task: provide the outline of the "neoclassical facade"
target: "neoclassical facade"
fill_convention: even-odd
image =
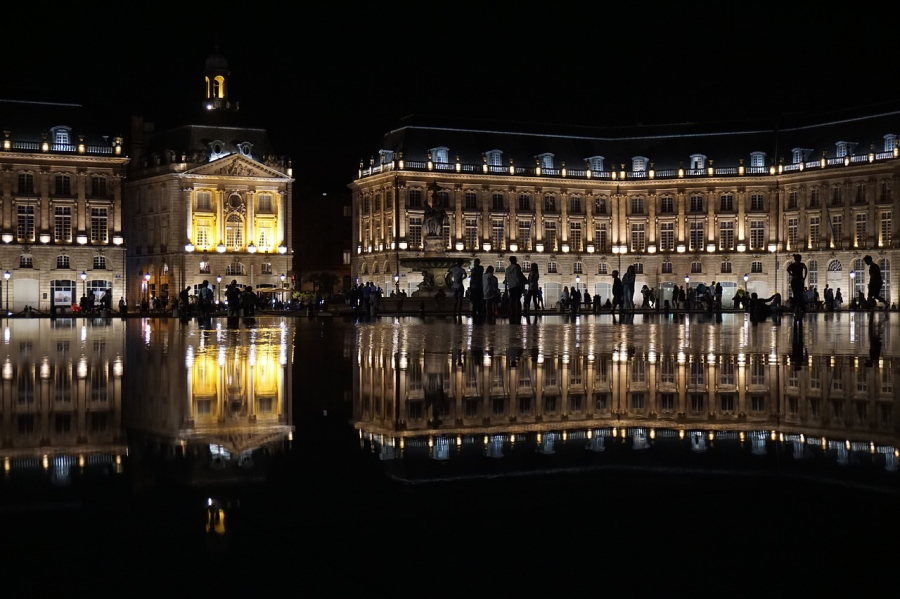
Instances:
[[[287,160],[274,154],[266,130],[244,125],[236,104],[228,99],[230,73],[224,58],[214,54],[206,61],[206,91],[196,123],[157,133],[151,124],[135,119],[132,124],[133,161],[126,187],[126,228],[134,238],[128,253],[129,296],[132,305],[148,298],[175,298],[187,286],[193,296],[205,279],[222,295],[222,287],[233,280],[267,293],[286,294],[291,270],[292,171]]]
[[[4,311],[21,312],[27,306],[42,311],[69,309],[82,295],[92,293],[98,298],[110,291],[117,302],[125,290],[125,240],[122,222],[122,184],[129,158],[123,152],[123,140],[85,126],[84,109],[81,105],[0,99],[0,112],[7,126],[0,144],[0,205],[2,212],[2,228],[0,248],[0,282],[3,286],[0,298]]]
[[[693,125],[610,129],[451,122],[410,117],[385,136],[377,155],[361,166],[353,184],[353,276],[360,282],[372,281],[386,289],[416,290],[422,275],[400,265],[403,258],[423,256],[423,219],[435,193],[448,212],[443,232],[445,253],[468,260],[475,257],[502,270],[509,255],[516,255],[525,269],[537,262],[546,300],[554,303],[563,287],[576,285],[606,299],[610,294],[612,271],[635,265],[638,291],[644,283],[668,299],[675,286],[722,283],[726,302],[740,287],[767,297],[776,291],[790,297],[785,267],[798,252],[809,267],[808,286],[840,288],[846,303],[854,291],[865,291],[868,274],[862,258],[869,253],[885,273],[885,297],[894,303],[900,290],[892,271],[900,238],[892,218],[900,206],[895,182],[900,166],[897,148],[900,108],[795,120],[775,127],[751,122],[731,129]]]

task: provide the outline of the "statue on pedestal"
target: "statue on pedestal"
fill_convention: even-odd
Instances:
[[[432,183],[429,187],[431,191],[431,204],[425,206],[424,219],[424,224],[426,233],[426,237],[439,237],[443,238],[443,227],[447,217],[442,198],[438,193],[441,189],[436,183]]]

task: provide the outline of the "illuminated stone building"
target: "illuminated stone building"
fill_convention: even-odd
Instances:
[[[68,485],[73,474],[93,469],[120,471],[128,451],[122,419],[124,360],[124,321],[105,319],[78,320],[68,319],[22,319],[9,322],[0,354],[0,457],[6,477],[42,473],[55,485]]]
[[[132,123],[133,159],[126,188],[126,229],[133,235],[128,254],[129,296],[132,304],[148,297],[175,298],[187,286],[193,296],[204,279],[216,288],[218,277],[257,289],[279,292],[284,284],[282,274],[289,281],[291,266],[292,170],[285,158],[275,155],[266,130],[246,125],[237,103],[230,100],[230,72],[223,56],[214,53],[206,60],[204,98],[198,100],[199,115],[193,123],[157,133],[153,125],[136,117]]]
[[[697,124],[626,128],[600,128],[456,121],[409,117],[386,135],[376,155],[360,166],[358,177],[350,186],[353,194],[353,277],[393,290],[395,277],[406,292],[414,292],[423,276],[402,265],[403,259],[424,255],[423,221],[434,187],[448,214],[443,229],[443,251],[468,260],[475,257],[502,270],[514,254],[524,269],[537,262],[547,303],[556,302],[563,287],[576,285],[605,299],[611,295],[611,271],[636,266],[636,293],[645,283],[669,300],[675,286],[722,283],[726,303],[740,287],[767,297],[777,291],[790,297],[785,267],[799,251],[809,268],[808,285],[822,292],[826,285],[841,289],[845,303],[867,284],[863,257],[870,253],[885,275],[884,297],[895,303],[900,289],[892,271],[900,244],[900,230],[892,224],[900,204],[897,186],[900,113],[896,107],[786,120],[777,127],[748,121],[733,127]]]
[[[129,159],[123,154],[122,139],[97,128],[83,106],[75,104],[0,99],[0,114],[4,127],[0,151],[0,205],[2,209],[2,227],[0,249],[0,282],[3,286],[0,298],[3,308],[18,313],[28,305],[36,310],[69,309],[85,293],[94,293],[98,298],[110,288],[116,302],[125,290],[125,252],[122,216],[122,182]]]

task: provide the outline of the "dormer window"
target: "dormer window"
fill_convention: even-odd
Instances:
[[[690,156],[690,170],[701,170],[705,167],[706,159],[705,155],[698,154],[694,154]]]
[[[646,171],[646,166],[648,162],[647,158],[638,156],[632,158],[632,172],[642,172]]]
[[[765,167],[765,162],[766,155],[764,152],[756,151],[750,153],[750,167]]]
[[[381,164],[390,164],[393,160],[393,151],[389,150],[379,150],[379,154],[381,158]]]
[[[224,157],[230,154],[225,148],[225,143],[220,140],[215,140],[210,142],[208,146],[210,149],[210,161],[216,160],[220,158]]]
[[[892,152],[896,146],[897,142],[897,134],[888,134],[884,136],[884,152]]]
[[[841,158],[847,157],[852,154],[853,150],[857,144],[853,142],[840,141],[836,143],[836,157]]]
[[[545,153],[537,156],[536,157],[540,164],[541,168],[550,169],[554,168],[553,161],[554,155],[549,153]]]
[[[487,160],[489,166],[502,166],[502,151],[498,150],[492,150],[485,153]]]
[[[438,147],[430,149],[432,156],[432,161],[435,163],[440,163],[445,164],[449,162],[449,149],[446,147]]]
[[[603,171],[604,157],[602,156],[594,156],[586,159],[586,161],[591,171],[598,172]]]
[[[252,149],[253,145],[248,142],[243,142],[238,144],[238,148],[241,155],[252,159]]]
[[[799,148],[794,148],[792,151],[792,164],[799,164],[804,163],[812,151],[811,149]]]
[[[66,150],[71,141],[71,128],[66,126],[58,126],[52,128],[50,132],[54,150]]]

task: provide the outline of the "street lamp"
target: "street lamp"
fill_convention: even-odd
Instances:
[[[86,297],[86,281],[87,275],[85,271],[81,271],[83,272],[79,275],[83,283],[83,297]]]
[[[151,275],[148,271],[145,275],[145,298],[149,305],[149,282],[151,278]]]
[[[576,278],[576,289],[580,289],[580,275],[576,275],[575,280]]]
[[[745,288],[747,284],[749,279],[749,276],[746,272],[743,276],[743,279],[745,283]]]
[[[4,284],[6,288],[5,311],[7,312],[7,316],[9,315],[8,304],[9,287],[8,282],[12,274],[7,270],[3,275],[5,282]]]
[[[217,304],[220,304],[220,284],[222,279],[222,275],[217,275],[216,279],[217,283]]]
[[[851,282],[851,299],[856,297],[856,291],[855,284],[856,272],[852,269],[849,274]]]
[[[685,301],[686,305],[685,308],[687,312],[691,312],[690,300],[690,296],[688,295],[690,278],[689,275],[685,275],[684,279],[685,283]]]

